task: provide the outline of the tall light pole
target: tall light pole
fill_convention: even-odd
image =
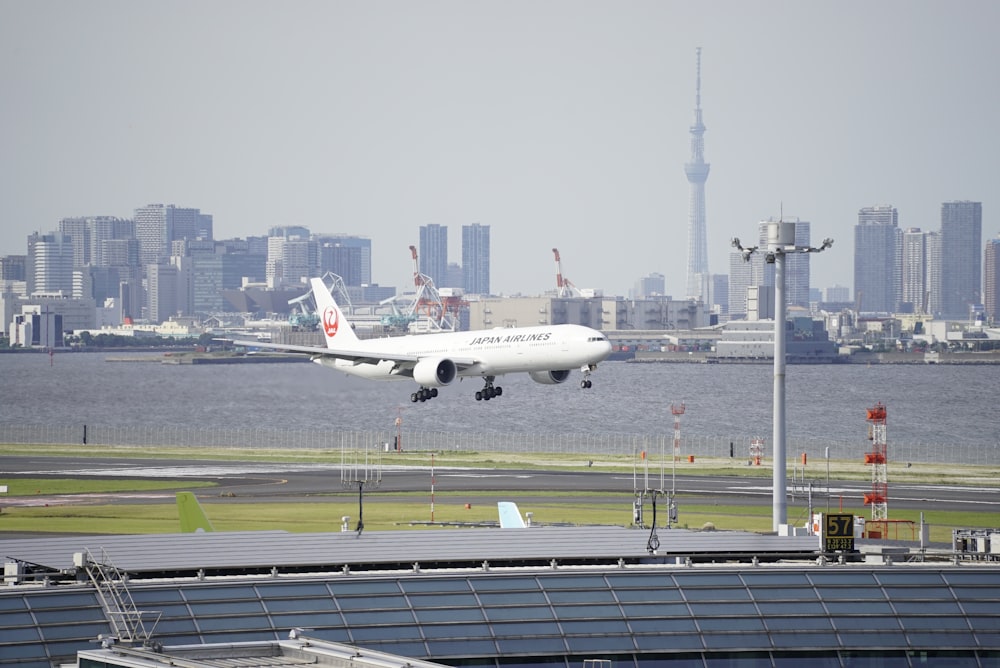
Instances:
[[[790,253],[804,253],[821,252],[832,246],[834,240],[826,238],[819,248],[795,245],[795,222],[767,222],[767,243],[765,262],[775,265],[775,287],[773,401],[772,435],[774,452],[772,502],[772,522],[774,531],[779,531],[781,525],[787,524],[787,473],[785,423],[785,408],[786,326],[785,275],[784,270],[785,256]],[[758,250],[757,246],[744,248],[738,238],[733,238],[732,245],[742,253],[745,261],[749,261],[752,254]]]

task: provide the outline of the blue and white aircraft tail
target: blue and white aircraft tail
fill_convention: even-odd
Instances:
[[[520,512],[516,503],[512,502],[501,501],[497,503],[500,527],[504,529],[513,528],[528,528]]]

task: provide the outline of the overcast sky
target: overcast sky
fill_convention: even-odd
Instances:
[[[1000,3],[990,0],[931,2],[910,0],[617,2],[570,1],[228,2],[48,2],[0,0],[0,255],[25,253],[28,234],[56,230],[62,217],[99,215],[130,216],[148,202],[194,207],[214,216],[216,238],[264,234],[271,225],[305,225],[315,232],[360,234],[373,241],[373,280],[384,285],[406,286],[412,277],[408,245],[417,243],[420,224],[449,225],[451,261],[461,262],[461,225],[477,222],[491,226],[493,292],[536,294],[555,286],[552,247],[560,248],[564,275],[578,285],[624,295],[641,275],[664,273],[669,294],[684,296],[689,187],[684,174],[694,109],[695,48],[701,46],[705,158],[712,166],[706,189],[710,271],[727,274],[730,237],[754,238],[757,222],[779,214],[812,222],[813,243],[831,235],[836,246],[811,260],[813,287],[853,284],[853,230],[859,208],[882,203],[898,207],[901,227],[939,228],[941,201],[983,201],[983,241],[1000,233],[996,204],[1000,181]]]

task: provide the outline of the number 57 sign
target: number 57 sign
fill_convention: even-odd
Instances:
[[[854,515],[847,513],[839,513],[835,514],[824,514],[822,522],[822,539],[821,546],[824,552],[847,551],[853,551],[855,547],[854,542]]]

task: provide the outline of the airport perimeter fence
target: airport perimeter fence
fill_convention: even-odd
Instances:
[[[0,444],[38,444],[79,446],[93,449],[103,446],[193,448],[223,448],[265,450],[306,450],[334,452],[366,449],[387,452],[396,450],[397,431],[352,431],[289,429],[216,428],[168,426],[46,425],[0,424]],[[650,460],[670,460],[673,449],[673,434],[643,434],[478,432],[404,430],[399,433],[401,450],[407,452],[470,452],[579,454],[588,458],[613,456],[639,457],[645,452]],[[908,443],[889,441],[888,456],[890,466],[911,463],[955,464],[985,466],[1000,466],[1000,442],[973,444]],[[762,460],[768,461],[773,453],[770,434],[719,436],[682,435],[678,454],[682,459],[706,457],[749,461],[752,457],[751,446],[757,438],[763,441]],[[870,446],[869,441],[838,442],[817,438],[787,438],[787,459],[801,462],[803,453],[810,464],[817,465],[826,460],[862,461]]]

